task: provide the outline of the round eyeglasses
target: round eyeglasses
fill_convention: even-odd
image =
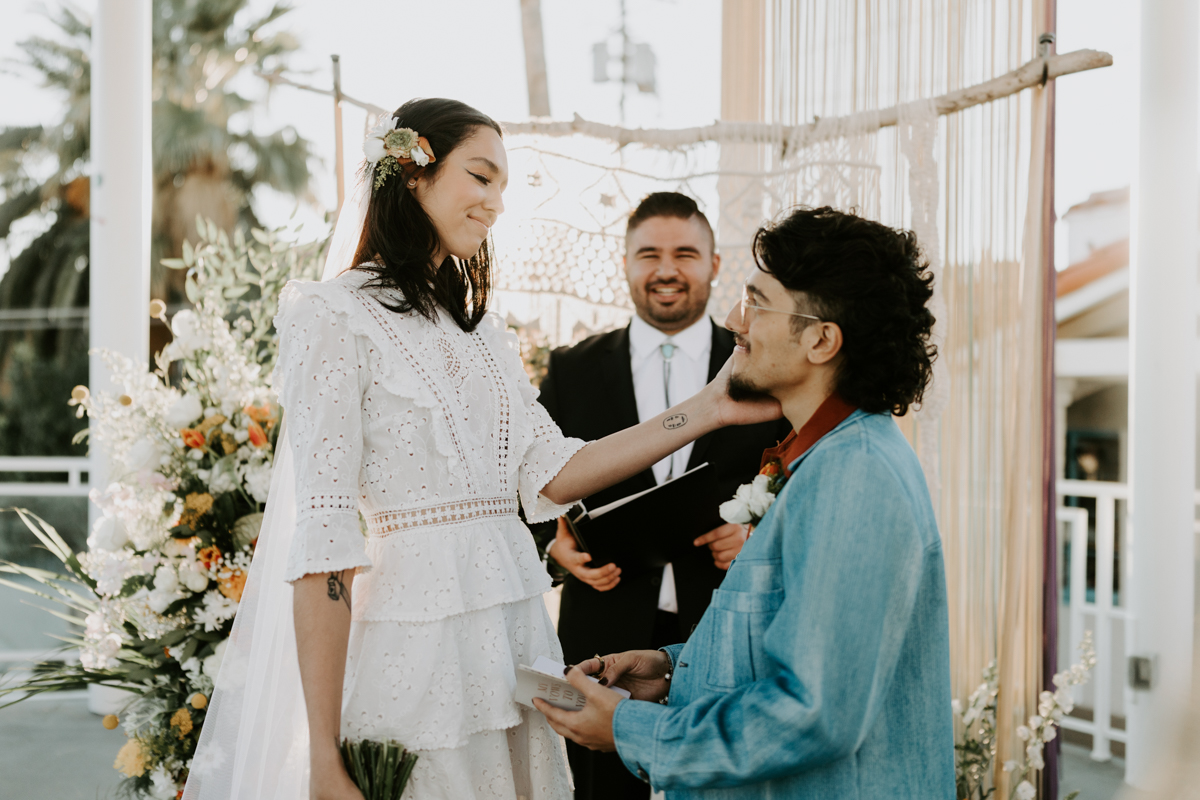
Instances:
[[[748,309],[785,314],[812,320],[817,321],[824,321],[820,318],[812,315],[761,306],[753,303],[751,301],[747,287],[743,285],[741,293],[741,297],[739,305],[739,311],[741,318],[744,322],[749,323]]]

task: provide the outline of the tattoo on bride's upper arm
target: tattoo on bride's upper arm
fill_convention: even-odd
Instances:
[[[673,430],[681,427],[687,424],[688,418],[686,414],[678,413],[666,417],[663,422],[663,427],[669,430]]]
[[[331,601],[343,600],[348,610],[351,609],[351,601],[350,594],[342,578],[342,572],[329,573],[327,581],[327,595]]]

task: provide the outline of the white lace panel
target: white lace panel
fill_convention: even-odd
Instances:
[[[363,355],[349,326],[319,297],[289,289],[281,297],[281,310],[276,322],[280,337],[280,355],[276,373],[276,383],[287,419],[295,460],[297,511],[297,527],[284,578],[292,582],[306,575],[371,566],[358,522],[358,497],[363,445],[360,370]]]

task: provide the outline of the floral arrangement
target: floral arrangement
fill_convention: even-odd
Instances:
[[[390,115],[385,115],[370,130],[364,142],[363,150],[370,169],[375,169],[374,189],[378,190],[390,176],[399,172],[401,164],[414,163],[421,168],[436,160],[428,140],[411,129],[398,127],[398,120]]]
[[[983,800],[991,796],[996,789],[991,785],[996,751],[996,713],[999,691],[997,666],[993,660],[983,671],[984,682],[970,695],[965,709],[957,698],[951,702],[958,726],[962,731],[955,744],[956,762],[956,797],[966,800]],[[1012,775],[1010,800],[1034,800],[1038,792],[1031,778],[1033,772],[1045,768],[1044,745],[1056,738],[1061,719],[1073,709],[1072,688],[1086,683],[1096,660],[1091,631],[1087,631],[1079,646],[1081,660],[1068,669],[1056,674],[1053,679],[1055,692],[1043,691],[1039,698],[1038,713],[1030,717],[1027,725],[1017,726],[1016,735],[1026,743],[1024,757],[1005,762],[1002,769]],[[1075,791],[1063,800],[1072,800],[1079,794]]]
[[[239,231],[231,238],[210,223],[199,221],[200,243],[167,266],[188,269],[187,292],[196,309],[179,311],[168,321],[174,339],[157,357],[154,371],[119,355],[105,354],[120,394],[96,393],[77,386],[69,403],[91,423],[85,434],[103,445],[111,464],[111,484],[91,497],[103,513],[90,532],[87,552],[73,554],[53,529],[30,514],[21,514],[29,527],[65,563],[69,577],[6,564],[3,571],[24,573],[38,580],[73,611],[72,620],[81,627],[78,664],[41,664],[27,682],[0,692],[30,694],[104,683],[133,692],[121,719],[105,718],[107,728],[122,724],[128,737],[113,765],[128,778],[128,793],[141,798],[176,798],[181,793],[248,572],[270,484],[280,413],[268,376],[276,353],[271,326],[280,289],[288,279],[316,277],[321,245],[294,248],[277,234],[254,231],[251,243]],[[165,306],[152,303],[151,314],[165,320]]]
[[[751,483],[740,485],[732,499],[721,504],[718,510],[721,517],[727,522],[755,526],[759,523],[787,482],[788,478],[779,459],[768,461]]]

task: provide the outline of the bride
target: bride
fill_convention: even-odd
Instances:
[[[501,127],[487,116],[455,100],[426,99],[409,101],[373,130],[364,148],[368,160],[356,199],[341,213],[322,283],[290,282],[282,294],[278,318],[279,357],[274,378],[286,416],[262,534],[184,794],[185,800],[362,799],[341,763],[340,739],[396,740],[420,755],[404,796],[417,800],[569,798],[571,790],[562,743],[541,714],[513,702],[516,666],[544,655],[561,660],[559,645],[541,598],[551,585],[518,512],[518,499],[529,522],[553,519],[578,499],[626,479],[712,429],[778,417],[775,404],[734,403],[725,396],[725,372],[693,398],[644,423],[596,442],[565,438],[540,405],[522,367],[516,341],[496,315],[488,313],[493,267],[488,231],[500,213],[508,174]]]

